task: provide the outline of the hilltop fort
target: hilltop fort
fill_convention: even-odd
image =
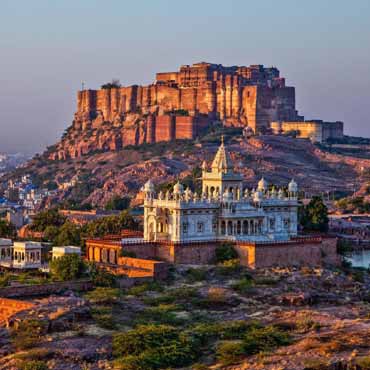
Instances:
[[[271,129],[271,124],[275,122],[274,131],[290,130],[289,122],[294,122],[294,128],[305,119],[297,113],[295,102],[295,88],[287,85],[277,68],[260,65],[226,67],[222,65],[202,62],[191,65],[182,65],[178,71],[157,73],[155,82],[147,86],[136,85],[125,87],[116,82],[105,84],[98,90],[82,90],[77,93],[77,109],[72,125],[66,132],[61,142],[54,147],[50,154],[49,159],[62,159],[78,157],[96,150],[118,150],[125,146],[179,139],[193,139],[203,133],[216,121],[228,126],[248,127],[250,134],[263,133]],[[317,123],[309,134],[320,139],[328,136],[343,135],[343,123],[330,124],[328,134],[317,134],[323,124]],[[302,132],[308,133],[306,127]],[[281,124],[277,129],[276,122]]]

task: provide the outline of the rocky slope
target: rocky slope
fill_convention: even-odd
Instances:
[[[120,295],[112,289],[105,288],[86,294],[85,299],[71,295],[35,300],[36,308],[21,315],[17,320],[36,318],[45,323],[45,329],[34,348],[20,352],[14,351],[13,343],[4,331],[3,335],[0,369],[17,369],[16,364],[27,359],[38,358],[46,363],[50,369],[113,369],[112,335],[129,330],[139,324],[148,325],[152,323],[173,325],[181,332],[191,332],[194,336],[200,329],[203,336],[209,337],[208,342],[197,359],[198,364],[185,369],[272,370],[365,370],[369,368],[370,359],[369,354],[370,323],[369,298],[370,279],[367,272],[314,269],[286,269],[245,271],[231,267],[211,266],[195,267],[185,266],[176,266],[173,283],[138,286]],[[216,339],[218,330],[224,330],[222,324],[238,325],[242,322],[257,323],[267,328],[271,325],[291,338],[288,343],[254,355],[231,353],[229,357],[214,355],[221,344],[238,342],[237,338]],[[255,346],[259,339],[255,337]]]
[[[114,195],[134,197],[146,181],[150,178],[157,184],[174,181],[186,177],[205,160],[210,164],[219,144],[219,133],[204,137],[200,142],[187,140],[130,147],[117,151],[98,152],[78,158],[59,161],[53,161],[46,158],[47,154],[33,159],[28,165],[5,178],[16,177],[23,173],[31,173],[39,184],[47,185],[54,181],[59,185],[68,184],[73,178],[78,181],[72,186],[68,186],[52,201],[57,202],[67,199],[72,199],[78,203],[85,202],[102,207]],[[332,153],[312,144],[306,140],[277,136],[259,136],[245,139],[233,129],[225,130],[227,147],[231,154],[236,170],[243,174],[246,186],[254,187],[261,176],[265,177],[268,182],[280,185],[288,182],[291,178],[295,178],[301,189],[309,193],[336,191],[351,193],[367,180],[368,169],[370,165],[370,159],[360,158],[348,154]]]

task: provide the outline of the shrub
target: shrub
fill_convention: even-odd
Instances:
[[[231,275],[238,273],[240,273],[241,269],[241,267],[238,259],[231,259],[233,260],[228,260],[222,263],[217,266],[216,273],[222,276],[226,276]]]
[[[254,280],[255,284],[260,285],[275,285],[279,282],[280,278],[265,277],[255,277]]]
[[[296,328],[299,332],[303,332],[304,333],[312,330],[316,330],[320,328],[320,324],[319,323],[314,321],[310,315],[305,315],[296,321]]]
[[[139,285],[133,287],[128,290],[128,294],[138,296],[146,292],[151,291],[158,291],[160,292],[164,290],[163,286],[162,286],[157,282],[152,282],[150,283],[146,283]]]
[[[84,295],[87,299],[93,303],[100,304],[111,304],[116,303],[120,295],[120,290],[117,288],[98,287],[92,291],[91,291]]]
[[[86,267],[83,261],[79,255],[75,254],[68,254],[61,257],[50,262],[49,266],[52,276],[56,278],[64,281],[76,279],[81,277],[85,271]]]
[[[117,79],[112,79],[112,81],[104,84],[102,86],[101,84],[101,89],[109,89],[120,88],[121,86],[120,81]]]
[[[283,332],[277,328],[273,326],[269,326],[261,328],[253,328],[247,332],[243,339],[243,346],[245,353],[249,355],[258,353],[264,351],[269,351],[279,346],[286,345],[290,344],[290,339],[289,335]]]
[[[187,280],[190,282],[204,281],[207,277],[207,270],[200,268],[189,268],[186,273]]]
[[[227,341],[229,342],[224,342],[218,345],[216,351],[216,355],[219,361],[224,365],[230,365],[240,361],[243,358],[244,354],[244,349],[243,342],[241,341]]]
[[[186,366],[192,363],[198,355],[197,342],[188,335],[179,333],[178,329],[167,325],[149,325],[145,326],[140,326],[136,329],[114,335],[112,344],[114,357],[118,358],[115,364],[120,369],[130,370],[147,369],[145,370]]]
[[[358,270],[354,270],[356,271],[353,271],[352,275],[352,279],[356,282],[364,283],[364,271]]]
[[[46,331],[46,323],[35,319],[20,322],[18,327],[13,329],[11,332],[11,340],[13,345],[16,349],[21,350],[31,348],[39,344],[41,339],[43,335]]]
[[[312,359],[308,359],[304,360],[304,362],[305,370],[327,370],[327,369],[329,365],[330,364],[328,360],[319,358],[310,358]]]
[[[370,370],[370,357],[368,356],[364,357],[362,357],[357,359],[356,362],[357,365],[360,366],[361,370]]]
[[[195,363],[197,364],[193,364],[191,368],[191,370],[209,370],[209,367],[207,365],[199,363]]]
[[[247,277],[244,277],[244,278],[238,281],[232,285],[232,288],[239,293],[244,294],[244,293],[248,293],[250,291],[254,284],[252,279]]]
[[[8,222],[8,221],[0,219],[0,238],[8,238],[12,239],[16,237],[17,233],[15,226]]]
[[[116,287],[117,283],[116,278],[114,275],[107,271],[103,269],[98,268],[95,263],[89,263],[88,266],[88,273],[92,280],[94,285],[100,287],[112,287],[110,288]]]
[[[147,308],[139,312],[135,320],[136,324],[147,324],[145,323],[154,324],[166,324],[175,326],[184,324],[186,320],[182,318],[177,317],[174,311],[178,309],[178,306],[172,304],[170,305],[160,305],[157,307],[153,307]]]
[[[215,251],[216,257],[216,263],[220,263],[238,258],[238,255],[236,251],[230,243],[223,243],[217,247]]]
[[[10,280],[10,275],[6,273],[1,276],[0,277],[0,287],[5,287],[9,285],[11,278]]]
[[[105,329],[112,330],[116,329],[116,324],[113,317],[112,308],[110,307],[101,306],[99,307],[94,307],[91,311],[92,316],[95,321],[97,325]]]
[[[21,370],[47,370],[49,369],[46,363],[42,361],[30,361],[20,366]]]
[[[231,301],[228,296],[226,289],[218,287],[211,287],[208,291],[207,296],[203,298],[198,297],[194,297],[191,301],[192,304],[200,308],[205,309],[218,309],[223,307],[229,304],[233,304],[235,300]]]
[[[244,321],[225,321],[227,322],[215,323],[202,323],[197,325],[191,329],[192,335],[196,337],[202,344],[206,344],[209,340],[229,340],[242,339],[245,333],[252,327],[257,327],[257,323],[248,323]]]

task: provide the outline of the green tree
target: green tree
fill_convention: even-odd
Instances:
[[[16,234],[16,229],[14,225],[5,220],[0,219],[0,238],[8,238],[12,239],[16,237],[17,233]]]
[[[57,246],[78,245],[82,244],[81,243],[81,231],[79,227],[72,223],[68,221],[67,221],[59,228],[59,232],[58,233],[53,240],[53,244]]]
[[[50,225],[49,227],[48,225],[44,231],[44,238],[48,241],[53,242],[56,237],[58,236],[59,232],[59,228],[56,226],[52,226]]]
[[[116,216],[112,216],[104,217],[100,219],[94,221],[88,224],[84,228],[84,236],[89,237],[101,237],[108,234],[119,234],[122,229],[127,229],[138,230],[139,225],[129,213],[128,211],[124,211]]]
[[[130,203],[130,198],[128,197],[119,197],[118,195],[114,195],[107,203],[105,206],[105,209],[108,210],[125,210],[129,207]]]
[[[218,246],[215,251],[216,257],[216,261],[217,263],[221,263],[226,261],[233,260],[238,258],[238,254],[231,243],[229,243],[225,242]]]
[[[65,223],[66,219],[66,217],[60,214],[57,209],[53,209],[49,210],[43,211],[35,215],[35,217],[34,217],[31,225],[31,229],[34,231],[40,232],[44,232],[47,227],[50,226],[60,227],[61,226]]]
[[[73,280],[82,277],[86,270],[86,266],[80,256],[76,254],[68,254],[61,257],[50,262],[49,266],[52,276],[59,280],[65,281],[69,280]]]
[[[106,89],[119,88],[121,87],[120,81],[117,79],[112,79],[112,81],[104,84],[102,85],[101,86],[102,89]]]
[[[328,229],[329,220],[328,217],[328,210],[321,197],[315,195],[308,204],[300,210],[300,221],[305,230],[310,231],[315,231],[326,232]]]

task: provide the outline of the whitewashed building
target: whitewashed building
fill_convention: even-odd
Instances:
[[[13,244],[11,240],[9,239],[0,239],[0,266],[3,267],[8,267],[8,268],[12,266],[12,248]]]
[[[35,242],[14,242],[13,249],[13,256],[12,267],[19,269],[38,269],[42,267],[42,244]]]
[[[240,174],[234,172],[229,155],[222,142],[209,170],[204,162],[202,168],[202,194],[193,193],[190,189],[184,189],[180,183],[175,184],[172,192],[160,193],[156,194],[153,183],[149,180],[144,186],[143,190],[145,195],[144,204],[144,240],[149,241],[163,241],[182,242],[223,240],[260,242],[288,240],[297,235],[298,186],[293,179],[288,185],[287,190],[270,188],[263,178],[259,181],[257,188],[252,190],[243,189],[243,180]]]
[[[73,254],[77,254],[79,257],[81,254],[81,249],[80,247],[72,246],[54,246],[52,249],[52,258],[53,260],[57,259],[66,255]]]

